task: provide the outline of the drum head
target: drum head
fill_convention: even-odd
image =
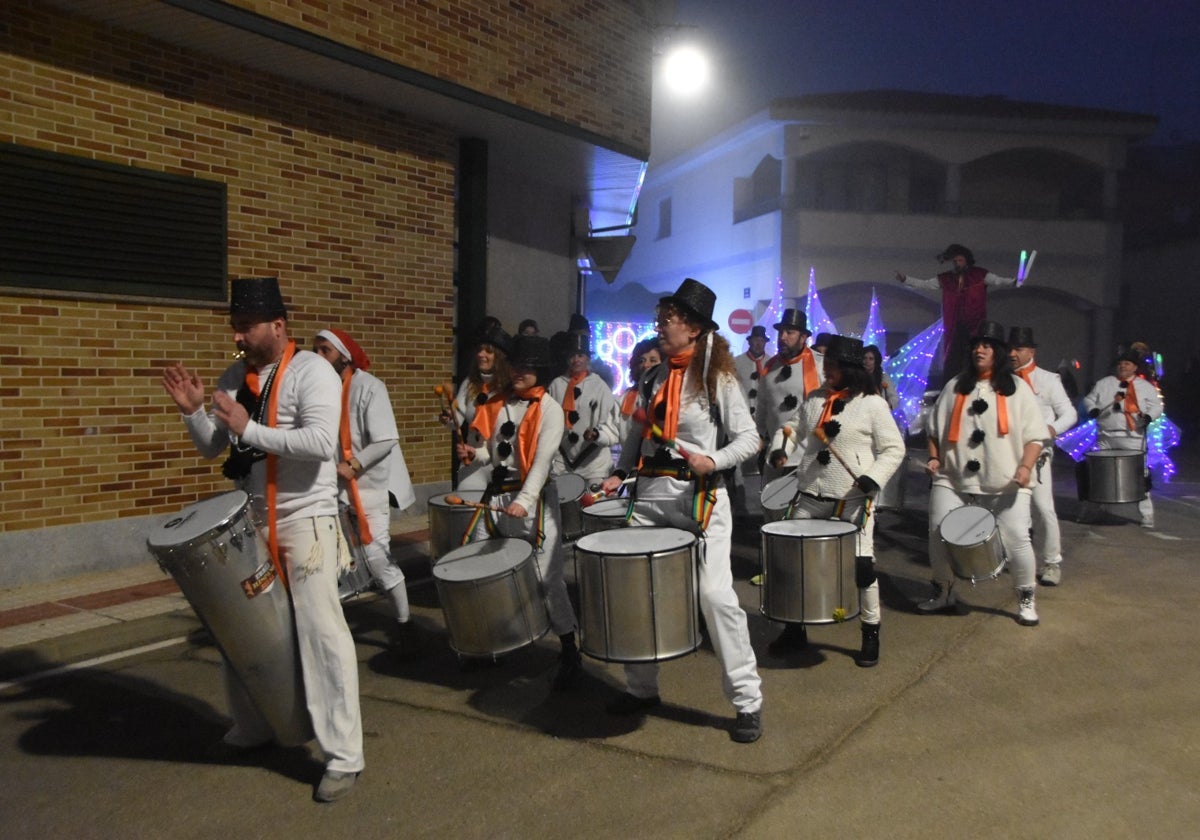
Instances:
[[[968,505],[953,510],[944,517],[939,528],[943,540],[951,545],[966,546],[977,545],[987,540],[996,529],[996,520],[992,513],[981,507],[973,505]]]
[[[583,509],[583,516],[594,516],[602,518],[624,518],[628,509],[629,503],[628,499],[618,498],[602,499]]]
[[[532,546],[524,540],[513,538],[501,538],[481,541],[457,548],[440,557],[433,567],[433,577],[446,581],[472,581],[510,572],[523,564],[532,555]]]
[[[580,475],[573,473],[565,473],[555,477],[554,481],[558,494],[560,503],[572,502],[579,499],[587,489],[586,481]]]
[[[466,509],[468,506],[458,505],[453,505],[446,501],[448,496],[457,496],[468,502],[480,502],[484,491],[480,491],[462,490],[431,497],[428,504],[434,506],[442,508],[459,509]]]
[[[235,490],[196,503],[184,509],[149,533],[147,540],[150,547],[165,548],[190,543],[217,528],[230,522],[247,506],[249,497],[244,491]]]
[[[604,531],[583,536],[575,543],[578,550],[597,555],[638,556],[675,551],[696,542],[696,535],[680,529],[659,527],[632,527],[632,528]]]
[[[786,509],[788,505],[795,496],[799,488],[799,478],[794,472],[768,482],[763,488],[760,495],[760,502],[764,509],[776,511]]]
[[[760,530],[761,534],[802,538],[807,537],[837,537],[856,532],[858,528],[852,523],[839,520],[800,519],[796,520],[785,520],[763,524]]]

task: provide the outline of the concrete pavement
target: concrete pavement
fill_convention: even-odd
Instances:
[[[208,763],[203,751],[225,728],[217,655],[185,606],[0,650],[0,679],[143,645],[163,646],[57,676],[13,685],[0,693],[0,735],[10,746],[0,754],[0,815],[8,836],[147,837],[285,837],[301,832],[329,837],[783,837],[804,836],[1071,837],[1190,836],[1200,818],[1200,727],[1194,711],[1200,684],[1191,613],[1200,593],[1197,563],[1200,460],[1177,451],[1181,475],[1156,494],[1158,531],[1149,532],[1128,521],[1088,527],[1063,521],[1066,556],[1063,586],[1039,589],[1040,627],[1020,628],[1010,578],[959,589],[971,607],[963,615],[917,615],[911,604],[926,593],[924,483],[914,471],[904,512],[880,512],[877,540],[885,609],[880,666],[861,670],[852,661],[860,640],[857,622],[809,628],[810,650],[784,661],[765,653],[777,630],[757,614],[758,591],[745,581],[757,570],[757,534],[748,531],[736,546],[735,571],[765,683],[764,738],[754,745],[735,745],[726,733],[733,714],[721,695],[718,668],[709,648],[662,667],[663,706],[644,718],[612,718],[602,708],[620,689],[620,667],[587,660],[584,685],[566,696],[549,692],[556,644],[545,639],[486,670],[463,673],[446,643],[442,614],[417,552],[406,562],[415,614],[426,641],[425,657],[399,663],[385,650],[386,608],[380,600],[366,597],[346,608],[358,645],[368,768],[350,798],[324,807],[308,799],[321,770],[312,748],[273,751],[234,766]],[[1074,515],[1073,484],[1059,478],[1060,517]]]

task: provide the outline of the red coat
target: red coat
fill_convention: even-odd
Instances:
[[[962,331],[963,336],[972,336],[987,316],[987,287],[984,280],[988,273],[987,269],[977,266],[969,266],[961,276],[951,271],[941,273],[936,277],[942,291],[943,325],[947,334]]]

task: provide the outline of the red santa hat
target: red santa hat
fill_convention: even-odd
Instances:
[[[340,354],[350,359],[354,367],[359,370],[367,370],[370,366],[370,360],[366,353],[348,333],[337,329],[329,329],[318,331],[317,337],[324,339],[337,349]]]

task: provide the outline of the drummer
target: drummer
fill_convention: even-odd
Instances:
[[[488,465],[490,478],[482,502],[502,509],[501,514],[483,510],[477,517],[470,532],[470,540],[511,537],[529,540],[535,551],[552,629],[559,637],[561,645],[558,668],[552,686],[559,691],[573,688],[583,671],[575,636],[577,623],[564,578],[565,563],[558,496],[553,481],[549,481],[551,463],[563,437],[564,419],[561,406],[547,394],[544,385],[549,378],[552,362],[548,340],[539,336],[518,336],[513,340],[511,360],[512,376],[510,388],[494,394],[476,412],[471,428],[483,445],[473,449],[468,442],[457,445],[459,457]]]
[[[1027,627],[1038,624],[1034,554],[1030,538],[1031,520],[1031,484],[1036,481],[1034,470],[1038,456],[1049,439],[1047,427],[1030,387],[1013,373],[1002,325],[985,320],[970,338],[970,355],[962,372],[946,383],[929,420],[927,470],[933,477],[929,503],[929,545],[933,595],[917,606],[923,613],[952,608],[956,602],[949,552],[938,531],[943,518],[951,511],[965,505],[981,506],[995,516],[1019,598],[1017,622]]]
[[[797,417],[789,420],[772,443],[771,461],[778,469],[789,459],[800,464],[796,470],[800,494],[794,503],[792,519],[838,519],[858,525],[855,576],[860,591],[862,647],[856,664],[866,668],[878,664],[881,610],[873,547],[874,516],[867,505],[903,462],[906,447],[886,401],[875,393],[874,384],[864,365],[864,346],[858,339],[833,334],[828,340],[823,363],[825,381],[823,387],[808,397]],[[774,656],[807,646],[805,624],[790,621],[768,650]]]
[[[1103,450],[1146,451],[1146,428],[1163,413],[1162,404],[1156,387],[1145,378],[1138,376],[1138,367],[1142,360],[1141,354],[1130,349],[1116,359],[1115,374],[1100,379],[1083,401],[1089,417],[1097,421],[1098,429],[1097,448]],[[1146,497],[1137,504],[1142,528],[1154,528],[1154,510],[1149,491],[1149,468],[1144,471],[1146,483]],[[1094,516],[1096,503],[1084,502],[1080,520],[1086,521]]]
[[[339,504],[354,508],[367,569],[389,602],[396,621],[393,637],[393,652],[400,657],[416,653],[417,643],[403,572],[391,554],[391,506],[405,509],[415,503],[415,496],[399,441],[398,429],[386,385],[369,371],[371,359],[348,332],[332,328],[319,331],[313,341],[313,350],[331,364],[342,380],[342,407],[337,464],[340,491]]]
[[[738,381],[728,343],[718,335],[712,316],[716,295],[707,287],[689,277],[672,295],[659,300],[656,325],[665,362],[649,374],[645,389],[638,396],[638,407],[651,422],[631,430],[624,442],[618,468],[602,488],[613,493],[628,474],[636,471],[634,525],[654,525],[684,529],[700,535],[699,603],[723,674],[723,690],[737,711],[731,737],[742,744],[756,741],[761,735],[761,682],[749,636],[747,619],[733,587],[730,554],[733,521],[728,494],[719,472],[734,468],[757,450],[757,434]],[[609,713],[623,715],[640,713],[660,705],[657,664],[626,664],[627,691],[608,706]]]
[[[288,335],[287,312],[275,277],[232,280],[230,318],[235,344],[244,355],[222,374],[213,393],[211,414],[204,411],[205,389],[200,379],[179,363],[164,370],[163,385],[180,410],[193,443],[203,456],[211,458],[232,447],[222,471],[251,496],[261,522],[266,521],[273,559],[284,572],[292,599],[307,706],[316,737],[326,757],[326,769],[313,798],[328,803],[349,793],[364,767],[356,650],[337,593],[338,556],[346,551],[338,520],[336,454],[342,387],[332,367],[317,355],[297,348]],[[224,674],[234,724],[213,754],[230,760],[267,746],[274,735],[228,667]]]
[[[590,488],[606,479],[612,470],[612,446],[618,442],[618,408],[612,392],[604,380],[590,370],[590,338],[586,332],[575,332],[568,335],[566,348],[568,364],[566,373],[553,379],[546,389],[548,395],[561,405],[564,418],[564,434],[551,468],[552,475],[557,476],[570,472],[581,476]]]
[[[497,324],[478,334],[476,349],[468,374],[460,384],[454,402],[454,413],[443,412],[441,421],[458,429],[472,451],[483,446],[483,442],[476,437],[470,426],[478,407],[484,403],[490,394],[502,392],[508,388],[511,376],[507,358],[511,351],[510,338]],[[455,487],[460,490],[481,491],[486,487],[488,475],[485,462],[460,461],[457,472]]]
[[[756,409],[754,417],[762,443],[767,444],[786,422],[794,418],[805,398],[820,387],[823,381],[823,366],[819,364],[813,350],[805,346],[809,334],[805,312],[790,308],[785,310],[779,322],[775,324],[778,352],[765,364],[765,374],[760,377]],[[782,473],[767,463],[764,468],[762,479],[764,486]]]
[[[628,372],[632,385],[623,393],[618,412],[618,444],[626,438],[631,425],[635,423],[633,417],[637,407],[637,398],[639,391],[639,384],[644,374],[661,364],[662,358],[659,348],[659,341],[657,335],[636,343],[630,355]]]

